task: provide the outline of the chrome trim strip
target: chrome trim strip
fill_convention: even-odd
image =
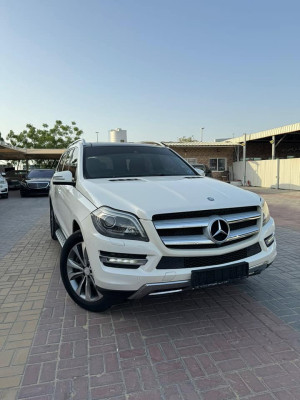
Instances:
[[[181,280],[183,281],[166,282],[162,282],[145,284],[132,295],[128,298],[131,299],[138,299],[143,297],[153,292],[159,291],[161,292],[165,292],[172,291],[178,289],[184,289],[190,287],[190,281],[186,280]]]
[[[171,294],[180,292],[184,291],[183,290],[181,287],[180,289],[176,289],[172,290],[163,291],[151,293],[150,292],[149,296],[154,296],[158,295]]]

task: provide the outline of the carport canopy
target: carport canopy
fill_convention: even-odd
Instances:
[[[0,144],[0,160],[27,160],[38,159],[57,160],[59,159],[65,150],[66,149],[27,149],[15,147],[6,143],[2,141]]]

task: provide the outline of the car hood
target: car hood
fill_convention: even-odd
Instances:
[[[209,178],[165,177],[144,177],[146,178],[126,179],[94,179],[86,180],[80,185],[78,185],[78,190],[92,202],[96,208],[103,206],[108,206],[112,208],[133,213],[140,218],[151,220],[153,215],[158,214],[193,211],[200,210],[252,206],[256,206],[260,204],[260,199],[258,195],[217,180]]]

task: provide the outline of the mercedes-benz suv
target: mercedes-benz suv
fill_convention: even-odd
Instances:
[[[77,304],[91,311],[101,311],[120,301],[197,288],[231,281],[260,273],[272,263],[276,255],[275,227],[266,202],[256,194],[213,179],[200,176],[184,159],[167,147],[153,145],[121,143],[90,143],[80,140],[71,145],[61,157],[50,186],[50,223],[52,239],[58,239],[62,247],[60,266],[62,279],[68,293]]]

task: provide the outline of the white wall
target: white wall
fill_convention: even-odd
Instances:
[[[279,188],[284,189],[296,190],[300,190],[300,158],[296,158],[298,159],[284,159],[280,160],[279,169]]]
[[[246,161],[246,184],[248,181],[251,186],[256,186],[285,189],[300,190],[300,158],[295,159],[284,159],[272,160],[250,161]],[[243,181],[244,169],[244,163],[241,161],[233,163],[233,179]]]

